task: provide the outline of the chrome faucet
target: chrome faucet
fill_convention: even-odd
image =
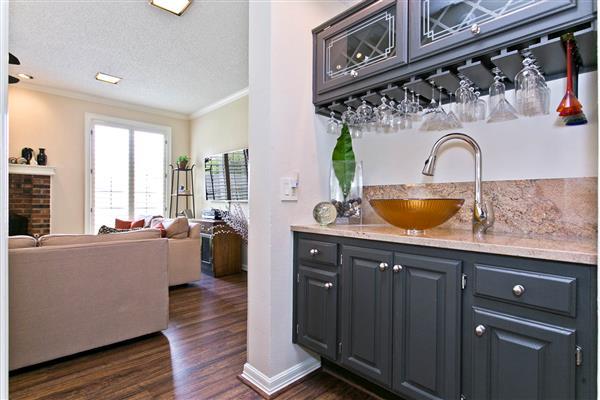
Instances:
[[[433,146],[429,156],[425,163],[422,173],[428,176],[433,176],[436,162],[437,154],[441,146],[448,141],[453,140],[460,140],[465,142],[471,146],[475,154],[475,198],[473,212],[473,233],[484,233],[494,225],[494,219],[493,206],[490,202],[484,203],[482,199],[481,184],[482,158],[481,149],[477,142],[469,136],[461,133],[451,133],[440,138]]]

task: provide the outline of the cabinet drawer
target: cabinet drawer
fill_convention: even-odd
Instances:
[[[494,298],[528,307],[546,310],[574,317],[576,316],[576,278],[533,272],[476,264],[474,269],[475,275],[474,291],[476,295]]]
[[[338,252],[338,247],[336,243],[331,243],[319,241],[308,240],[300,239],[298,246],[298,255],[301,259],[305,260],[333,266],[337,266]]]

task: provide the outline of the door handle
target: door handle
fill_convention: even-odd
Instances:
[[[478,325],[475,329],[475,335],[479,337],[483,336],[484,335],[486,331],[486,327],[483,325]]]
[[[403,270],[403,266],[401,265],[394,265],[393,268],[393,272],[397,273]]]
[[[384,271],[388,268],[389,265],[387,263],[383,262],[379,264],[379,270],[383,272]]]
[[[311,249],[310,248],[309,254],[310,252],[310,255],[314,257],[315,256],[319,254],[319,250],[315,248]]]
[[[329,289],[333,287],[333,283],[329,282],[328,282],[324,284],[325,289],[329,290]]]

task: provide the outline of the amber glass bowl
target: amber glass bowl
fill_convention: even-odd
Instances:
[[[433,228],[442,224],[448,220],[458,212],[464,203],[464,199],[439,198],[437,199],[373,199],[369,202],[379,216],[389,223],[397,227],[405,229],[410,233],[421,233],[426,230]]]

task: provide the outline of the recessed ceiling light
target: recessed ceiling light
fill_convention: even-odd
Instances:
[[[122,78],[99,72],[98,72],[95,77],[97,81],[98,80],[104,82],[113,84],[117,84]]]
[[[17,76],[23,79],[31,80],[34,79],[33,76],[21,73],[20,72]]]
[[[180,16],[184,13],[191,3],[191,0],[150,0],[150,4],[159,8],[165,10],[174,14]]]

